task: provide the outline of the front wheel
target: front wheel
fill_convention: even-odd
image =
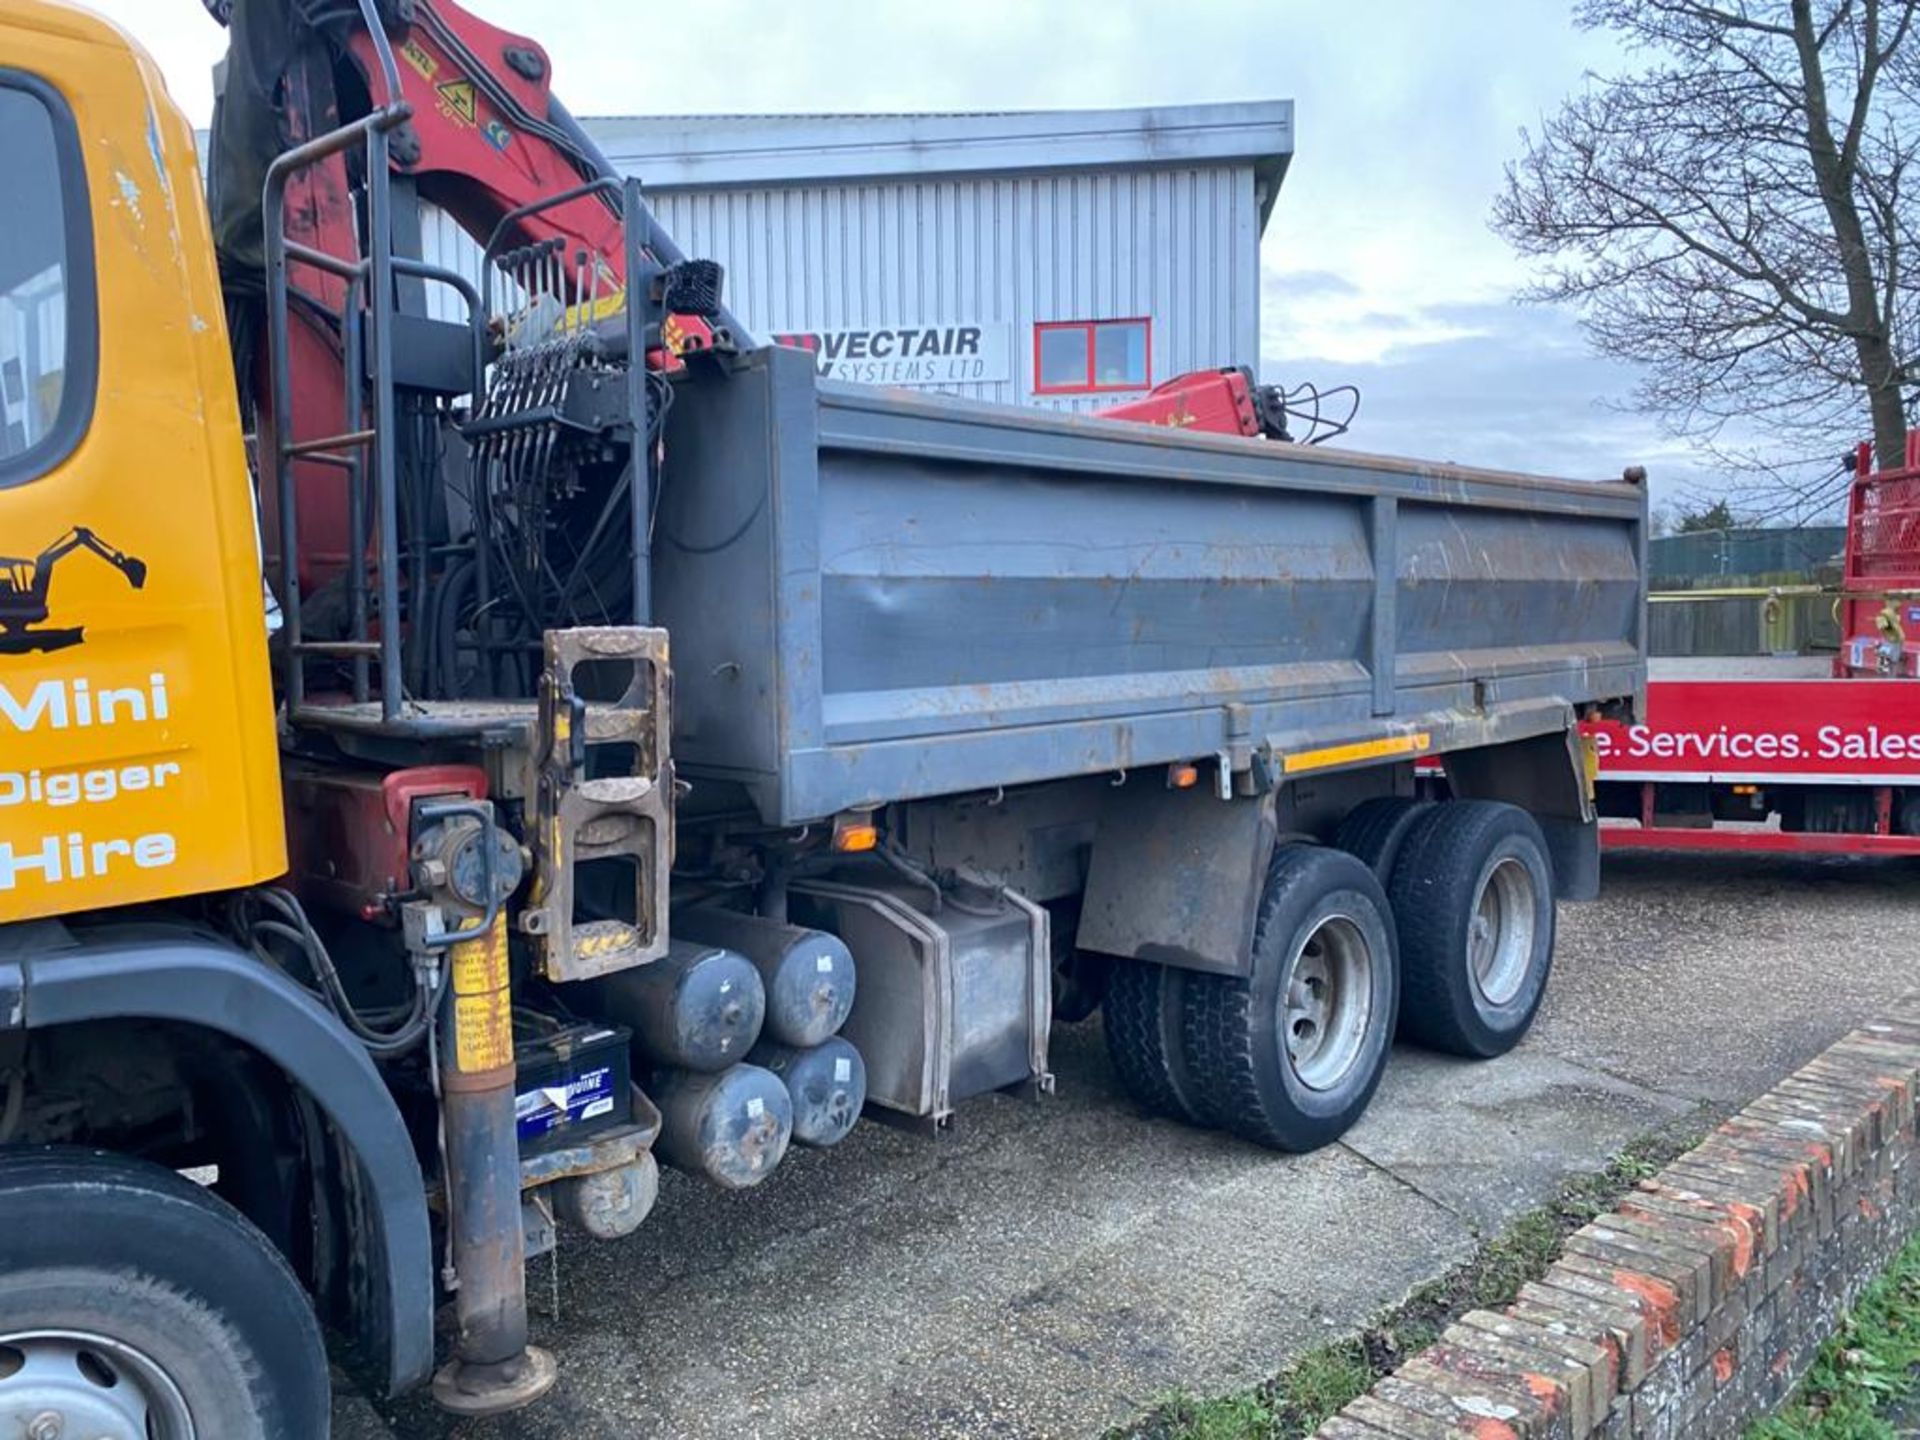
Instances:
[[[327,1434],[330,1387],[319,1330],[305,1293],[284,1260],[254,1225],[204,1189],[161,1167],[115,1155],[69,1148],[0,1150],[0,1417],[19,1418],[24,1433],[102,1440],[270,1440]]]
[[[1274,852],[1259,908],[1252,948],[1252,974],[1243,978],[1194,973],[1184,976],[1182,1034],[1186,1059],[1211,1116],[1241,1137],[1278,1149],[1305,1152],[1333,1142],[1360,1117],[1382,1077],[1395,1027],[1399,993],[1397,951],[1392,916],[1378,880],[1366,863],[1340,850],[1285,844]]]

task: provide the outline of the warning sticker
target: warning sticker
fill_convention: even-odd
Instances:
[[[470,127],[477,125],[477,102],[475,88],[471,81],[459,78],[435,86],[440,112],[449,118]]]
[[[456,1069],[463,1073],[478,1073],[512,1064],[513,1055],[510,998],[503,990],[484,995],[456,997],[454,1003]]]
[[[432,81],[437,73],[439,66],[438,60],[422,47],[417,40],[409,39],[401,47],[402,58],[425,79]]]
[[[450,958],[453,988],[456,995],[471,995],[506,989],[509,984],[508,958],[503,919],[496,916],[496,925],[486,937],[452,945]]]

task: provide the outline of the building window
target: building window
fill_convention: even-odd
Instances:
[[[0,69],[0,192],[12,202],[9,219],[0,233],[0,488],[43,474],[72,450],[91,414],[94,350],[90,228],[86,217],[79,145],[64,103],[43,82],[16,72]]]
[[[1035,325],[1035,394],[1064,394],[1143,390],[1151,387],[1151,321],[1145,318],[1041,323]]]

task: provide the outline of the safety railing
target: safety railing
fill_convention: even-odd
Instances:
[[[398,721],[406,702],[403,666],[394,345],[397,276],[451,286],[467,304],[472,342],[473,391],[478,394],[485,381],[485,307],[477,288],[457,273],[394,254],[390,136],[413,112],[398,101],[284,152],[268,166],[263,195],[273,447],[268,458],[277,506],[280,601],[284,622],[284,698],[293,719],[325,718],[325,707],[307,706],[306,665],[314,658],[348,662],[353,700],[364,704],[371,698],[372,668],[377,664],[381,720]],[[344,281],[344,298],[339,315],[343,374],[342,429],[331,434],[296,436],[291,353],[293,267],[296,263]],[[341,473],[347,494],[348,552],[346,559],[347,639],[314,639],[307,632],[302,594],[298,465],[323,466]],[[287,230],[287,193],[293,177],[357,145],[365,152],[366,237],[363,255],[352,261],[291,239]],[[376,50],[389,97],[402,93],[392,50],[372,0],[358,0],[363,24]],[[367,556],[372,548],[376,590],[369,607]],[[373,482],[371,518],[365,489],[369,467]]]

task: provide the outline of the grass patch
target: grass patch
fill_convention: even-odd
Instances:
[[[1819,1352],[1805,1380],[1780,1413],[1748,1430],[1748,1440],[1891,1440],[1913,1429],[1896,1429],[1890,1410],[1911,1404],[1920,1394],[1920,1237],[1909,1242],[1886,1271],[1870,1285]],[[1259,1435],[1257,1429],[1239,1435]]]
[[[1519,1215],[1505,1230],[1483,1242],[1472,1257],[1442,1277],[1418,1289],[1360,1333],[1305,1352],[1272,1380],[1250,1389],[1207,1399],[1180,1392],[1162,1398],[1141,1421],[1108,1433],[1107,1440],[1300,1440],[1389,1372],[1434,1341],[1452,1320],[1468,1310],[1503,1306],[1515,1298],[1521,1285],[1539,1277],[1558,1257],[1565,1237],[1610,1209],[1624,1193],[1699,1142],[1704,1124],[1694,1124],[1632,1142],[1599,1173],[1572,1179],[1552,1202]],[[1801,1440],[1796,1431],[1763,1440]],[[1819,1435],[1819,1440],[1840,1440],[1840,1432]]]

